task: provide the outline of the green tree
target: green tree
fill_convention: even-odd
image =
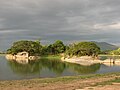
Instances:
[[[110,51],[110,54],[113,55],[120,55],[120,48],[116,49],[118,50],[114,50]]]
[[[35,55],[39,54],[40,55],[42,51],[42,45],[41,47],[40,42],[36,41],[38,42],[34,41],[21,40],[21,41],[14,42],[10,49],[7,50],[7,53],[12,54],[17,54],[19,52],[25,51],[29,53],[29,55]]]
[[[65,50],[65,46],[62,41],[58,40],[52,45],[52,52],[55,54],[63,53]]]
[[[66,54],[70,56],[75,56],[73,55],[78,56],[83,56],[87,55],[90,56],[94,56],[98,55],[98,54],[100,51],[100,49],[95,43],[91,42],[81,42],[79,43],[70,45],[68,51],[67,49]]]
[[[66,46],[64,45],[62,41],[58,40],[56,42],[47,46],[44,46],[42,50],[44,56],[45,55],[52,55],[59,54],[65,52],[65,50]]]

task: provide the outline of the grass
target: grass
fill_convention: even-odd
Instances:
[[[9,82],[14,81],[26,81],[24,82],[29,81],[36,81],[36,80],[40,82],[38,83],[49,83],[63,81],[69,81],[81,79],[85,79],[90,78],[95,76],[97,75],[89,75],[87,76],[66,76],[62,77],[50,78],[41,78],[31,79],[17,80],[7,80],[8,82],[11,81]],[[1,81],[0,80],[0,82],[1,82]]]
[[[38,80],[40,84],[41,83],[48,83],[61,82],[66,82],[75,80],[79,80],[83,79],[84,81],[84,79],[97,78],[106,77],[107,78],[108,77],[117,76],[120,75],[120,73],[110,73],[106,74],[94,74],[82,76],[66,76],[62,77],[50,78],[46,78],[38,79],[40,78],[37,79],[30,79],[34,81],[35,80],[35,81]],[[115,80],[107,81],[110,82],[120,82],[120,78],[118,78],[116,77]],[[13,81],[14,81],[14,80],[13,79]],[[26,81],[26,80],[25,79],[25,81]]]
[[[92,86],[92,87],[100,85],[101,86],[108,85],[112,85],[113,82],[120,82],[120,78],[117,77],[116,76],[120,75],[120,73],[110,73],[106,74],[94,74],[83,76],[66,76],[62,77],[50,78],[41,78],[26,80],[18,80],[4,81],[0,81],[0,87],[6,87],[6,86],[10,87],[8,86],[13,87],[25,86],[30,87],[38,84],[42,87],[46,86],[53,83],[54,84],[64,83],[63,84],[69,83],[73,81],[81,81],[86,80],[90,81],[89,80],[101,78],[101,79],[103,78],[112,77],[116,77],[114,80],[105,81],[98,83],[93,84],[95,85],[89,84],[88,85],[88,86]],[[85,85],[81,86],[79,87],[81,88],[85,87],[83,86]]]
[[[61,59],[61,56],[59,55],[44,55],[46,56],[41,56],[41,59],[45,59],[54,60],[54,59],[59,60]]]
[[[104,82],[97,83],[94,85],[92,86],[97,86],[101,85],[99,86],[112,85],[114,83],[120,83],[120,77],[117,76],[120,76],[120,73],[110,73],[108,74],[103,74],[103,76],[104,76],[108,75],[112,77],[112,76],[116,76],[115,79],[106,81]]]
[[[0,56],[5,56],[7,54],[0,54]]]
[[[120,83],[120,77],[116,77],[114,80],[108,81],[110,82],[114,83],[112,82],[119,83]]]
[[[96,83],[96,84],[92,86],[103,86],[108,85],[112,85],[113,82],[109,81],[105,81],[105,82]]]

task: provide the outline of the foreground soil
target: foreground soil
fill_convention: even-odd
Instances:
[[[112,82],[116,79],[118,79],[119,81],[120,77],[119,76],[120,74],[107,74],[103,75],[96,75],[82,76],[78,76],[64,77],[54,78],[38,79],[25,80],[21,80],[5,81],[0,81],[0,90],[104,90],[102,89],[111,90],[119,90],[120,86],[120,83],[116,82]]]

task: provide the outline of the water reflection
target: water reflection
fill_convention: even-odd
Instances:
[[[93,73],[100,69],[100,64],[94,64],[90,66],[85,66],[77,64],[71,64],[69,63],[68,65],[70,69],[71,69],[76,72],[80,74],[88,74]]]
[[[65,63],[60,61],[61,60],[52,60],[42,59],[38,61],[40,62],[38,63],[41,63],[41,66],[44,68],[46,68],[58,75],[62,74],[66,68],[67,68]]]
[[[29,60],[27,59],[25,60],[16,60],[17,63],[24,64],[28,64],[29,62]]]
[[[11,68],[14,73],[19,74],[25,75],[26,74],[35,74],[39,73],[40,70],[42,70],[42,67],[39,66],[39,63],[33,62],[35,63],[22,64],[15,61],[8,61],[8,64]]]
[[[43,70],[49,70],[50,72],[49,74],[51,75],[52,73],[56,76],[60,75],[59,76],[63,75],[63,73],[69,73],[71,72],[78,75],[79,74],[87,74],[94,73],[98,70],[100,69],[100,64],[96,64],[89,66],[84,66],[77,64],[66,63],[62,62],[59,60],[53,60],[42,59],[32,62],[27,63],[29,64],[21,64],[14,61],[8,61],[8,64],[14,73],[22,75],[30,74],[30,75],[34,74],[38,74],[40,75],[42,73],[46,74],[46,71],[43,72]]]
[[[113,59],[120,59],[120,56],[116,55],[117,56],[112,55],[108,56],[107,55],[105,56],[99,56],[100,60]]]
[[[103,55],[99,56],[99,59],[105,61],[103,64],[107,66],[120,66],[120,56],[118,55],[104,55],[102,56]]]

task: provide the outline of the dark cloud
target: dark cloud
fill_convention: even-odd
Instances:
[[[50,43],[57,39],[60,39],[66,41],[64,42],[69,42],[87,40],[105,41],[107,42],[119,44],[120,40],[119,39],[118,40],[120,31],[119,32],[120,26],[120,16],[119,18],[120,12],[120,0],[30,0],[0,0],[0,41],[3,43],[0,43],[0,50],[5,50],[6,46],[8,48],[9,45],[13,42],[17,40],[25,39],[34,40],[40,38],[41,38],[43,43]]]

